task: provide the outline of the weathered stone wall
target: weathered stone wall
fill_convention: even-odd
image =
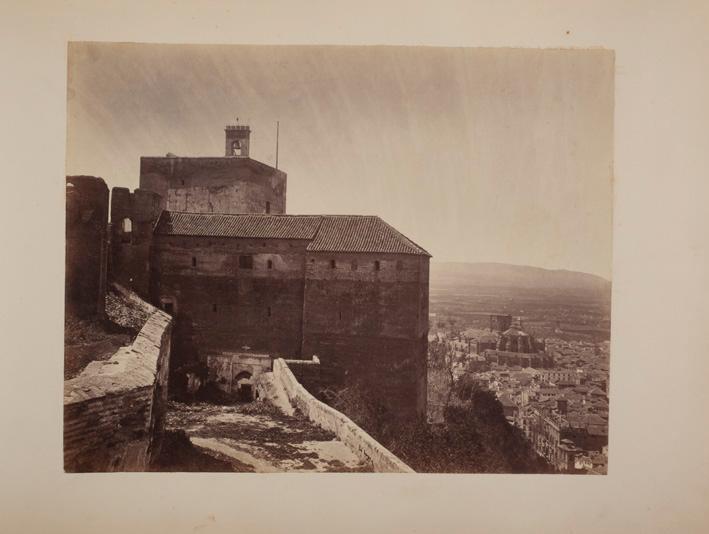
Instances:
[[[221,353],[207,356],[208,382],[214,384],[220,392],[228,396],[239,397],[239,382],[243,380],[252,385],[262,373],[271,371],[272,361],[270,355],[251,353]]]
[[[358,381],[391,408],[394,415],[408,419],[424,416],[426,404],[426,371],[428,316],[428,257],[399,254],[307,254],[305,240],[249,239],[177,236],[155,236],[151,264],[153,271],[152,303],[172,309],[176,319],[175,370],[205,360],[208,354],[238,351],[245,347],[277,357],[306,358],[316,354],[321,359],[327,380],[332,384]],[[240,267],[240,256],[251,257],[252,269]]]
[[[354,452],[362,461],[370,462],[376,472],[389,472],[410,473],[414,471],[343,414],[331,407],[318,400],[299,383],[283,359],[276,359],[273,364],[273,376],[278,387],[283,389],[292,405],[296,407],[312,421],[323,428],[332,432]]]
[[[140,169],[140,187],[154,192],[162,197],[162,207],[169,210],[204,213],[263,213],[284,214],[286,207],[286,173],[249,158],[219,157],[142,157]]]
[[[245,345],[254,351],[278,355],[297,356],[301,348],[303,293],[303,261],[306,242],[302,240],[261,240],[164,236],[156,236],[153,251],[154,282],[152,290],[152,301],[157,305],[171,305],[176,319],[176,353],[182,364],[191,360],[204,360],[208,354],[240,351]],[[250,257],[252,269],[240,267],[239,256]]]
[[[391,408],[393,415],[407,419],[424,416],[426,408],[426,369],[428,321],[428,257],[397,254],[374,254],[310,253],[306,261],[306,276],[303,321],[303,355],[317,354],[325,368],[334,369],[335,380],[350,384],[361,383],[373,397]]]
[[[170,355],[172,320],[167,314],[153,308],[152,314],[132,344],[117,351],[109,360],[92,362],[78,377],[64,382],[64,464],[66,472],[120,471],[144,471],[159,451],[167,402],[167,385]]]
[[[65,295],[67,311],[83,317],[104,314],[107,278],[108,232],[108,211],[109,199],[108,188],[103,179],[89,176],[67,176],[66,181],[66,254]]]
[[[111,244],[112,254],[110,270],[112,279],[131,289],[144,298],[149,297],[150,259],[150,251],[153,235],[153,227],[161,211],[161,199],[155,192],[137,188],[132,194],[127,188],[112,188],[111,207]],[[130,232],[126,231],[124,224],[126,220],[130,220]]]

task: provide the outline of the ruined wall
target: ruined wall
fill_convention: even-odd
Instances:
[[[67,472],[121,471],[145,471],[159,451],[167,402],[167,385],[170,356],[172,321],[168,315],[155,309],[131,346],[122,348],[108,360],[91,362],[78,377],[64,382],[64,467]]]
[[[132,193],[126,188],[117,187],[112,189],[111,208],[111,243],[112,255],[110,269],[112,279],[131,289],[144,298],[149,298],[149,281],[150,273],[149,264],[154,225],[161,212],[161,198],[154,192],[142,189],[137,189]]]
[[[413,473],[412,469],[343,414],[331,407],[318,400],[301,385],[295,377],[284,360],[278,359],[273,362],[273,373],[275,382],[285,393],[290,403],[296,407],[312,421],[324,429],[332,432],[354,452],[362,461],[371,463],[375,472],[388,472]]]
[[[298,356],[301,347],[303,294],[303,263],[306,241],[269,239],[261,240],[168,236],[156,236],[153,252],[154,280],[152,291],[152,301],[164,308],[171,308],[176,318],[176,354],[182,366],[195,359],[204,360],[208,354],[238,351],[246,345],[253,351],[279,355]],[[239,264],[241,256],[250,258],[251,269]]]
[[[102,179],[89,176],[67,176],[66,181],[66,218],[65,295],[67,311],[82,317],[104,315],[107,277],[108,232],[108,209],[109,199],[108,188]]]
[[[306,274],[304,312],[303,355],[317,355],[325,368],[334,368],[336,380],[350,384],[361,383],[376,398],[391,408],[394,414],[403,418],[414,418],[425,414],[426,398],[426,370],[428,319],[428,257],[399,254],[376,254],[310,253],[306,260]]]
[[[154,192],[162,196],[162,207],[169,210],[202,213],[263,213],[284,214],[286,209],[286,173],[249,158],[219,157],[142,157],[140,169],[140,187]]]

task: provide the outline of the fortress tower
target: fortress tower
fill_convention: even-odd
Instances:
[[[250,132],[250,127],[247,125],[227,125],[225,128],[225,156],[230,157],[249,157]]]
[[[140,188],[158,194],[162,200],[161,208],[174,211],[198,213],[247,214],[284,214],[286,209],[286,173],[250,157],[250,126],[236,124],[225,126],[225,155],[221,157],[182,157],[169,153],[163,157],[140,157]]]
[[[275,357],[310,360],[316,354],[322,365],[325,386],[356,385],[390,409],[395,417],[416,419],[426,413],[428,320],[429,253],[378,217],[355,215],[286,215],[286,173],[250,158],[250,126],[237,124],[225,126],[225,155],[216,157],[182,157],[169,153],[163,157],[141,157],[139,189],[114,188],[111,204],[112,252],[112,277],[175,317],[171,362],[172,386],[183,383],[190,368],[211,377],[221,357],[243,352],[243,347]]]

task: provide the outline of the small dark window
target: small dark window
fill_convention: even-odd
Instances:
[[[315,262],[315,259],[313,258],[311,258],[310,262],[313,263]]]
[[[271,259],[267,260],[267,269],[269,269],[269,270],[273,268],[273,263]]]
[[[213,312],[217,312],[217,305],[216,303],[212,305],[212,310]]]
[[[381,269],[381,265],[379,260],[376,260],[374,263],[374,267],[376,271],[379,271]]]
[[[352,271],[356,271],[358,268],[358,264],[356,260],[353,260],[351,264],[351,269]]]
[[[196,257],[192,257],[192,267],[196,267],[197,265],[197,261]]]
[[[266,204],[266,213],[269,214],[271,210],[271,207],[270,202],[267,201]]]
[[[267,316],[270,317],[272,316],[272,310],[270,306],[268,307],[267,308]]]
[[[185,185],[185,181],[183,180],[181,180],[181,185],[184,186]]]
[[[171,315],[174,313],[174,306],[172,302],[165,302],[164,301],[163,306],[164,311]]]
[[[330,267],[331,269],[335,269],[336,267],[336,260],[332,259],[330,261]]]
[[[339,319],[341,322],[342,318],[342,312],[340,309],[339,314]]]
[[[242,269],[253,269],[253,256],[249,255],[242,255],[240,256],[239,257],[239,268]]]
[[[403,270],[403,261],[401,260],[397,260],[396,265],[396,269],[400,271],[401,270]]]

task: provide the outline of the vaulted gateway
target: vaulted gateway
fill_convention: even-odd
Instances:
[[[256,393],[255,382],[259,375],[272,370],[272,361],[270,355],[245,352],[241,353],[224,353],[207,356],[208,376],[208,381],[217,387],[219,391],[231,399],[246,402],[254,400]]]

